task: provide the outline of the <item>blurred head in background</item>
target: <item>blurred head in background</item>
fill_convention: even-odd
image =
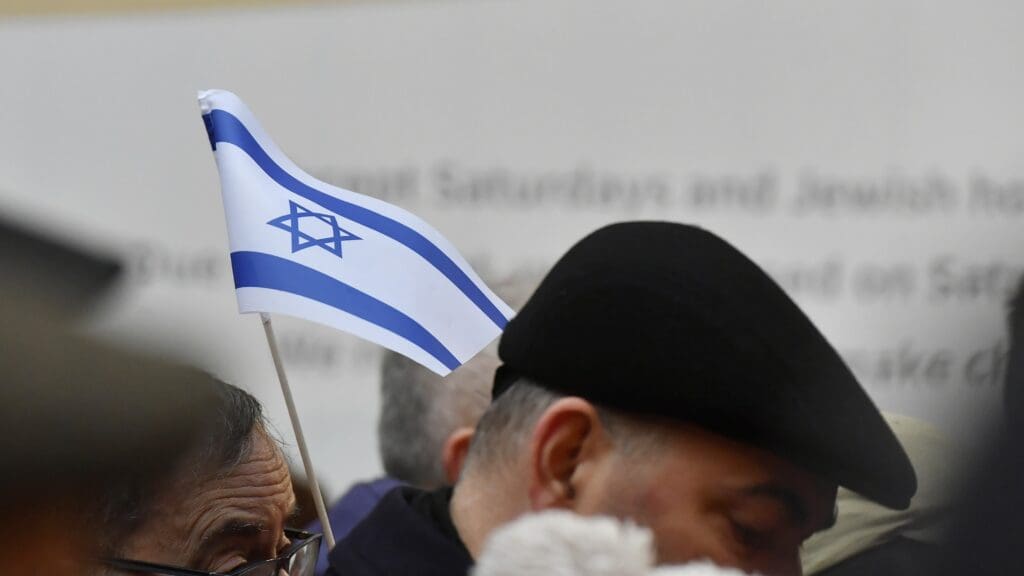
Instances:
[[[198,371],[125,353],[68,333],[61,324],[0,305],[4,323],[0,333],[0,415],[6,430],[0,441],[4,472],[0,477],[0,494],[5,502],[0,518],[0,560],[10,573],[81,574],[115,535],[89,511],[113,487],[130,478],[140,493],[154,490],[187,452],[194,449],[213,417],[212,379]]]
[[[100,504],[100,513],[108,540],[108,573],[147,571],[161,574],[160,567],[180,567],[207,572],[228,573],[253,564],[262,564],[269,574],[277,574],[271,567],[295,566],[291,574],[310,574],[293,563],[302,562],[311,569],[319,543],[306,535],[284,530],[295,506],[288,466],[282,452],[267,430],[259,402],[247,392],[218,380],[215,384],[216,414],[208,432],[156,489],[136,483],[130,476],[112,484]],[[268,560],[290,556],[275,564]]]
[[[490,402],[490,388],[498,360],[492,351],[484,351],[443,378],[401,355],[390,351],[385,353],[381,375],[381,411],[378,426],[378,443],[384,470],[388,476],[407,484],[427,489],[453,484],[457,479],[476,424]]]

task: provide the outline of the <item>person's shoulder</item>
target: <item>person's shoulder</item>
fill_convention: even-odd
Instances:
[[[353,484],[343,498],[352,496],[356,498],[371,497],[379,499],[392,490],[403,485],[403,483],[393,478],[386,476]]]
[[[321,576],[379,576],[383,573],[376,569],[373,564],[360,557],[356,551],[350,548],[341,549],[339,542],[339,546],[330,552],[327,570]]]
[[[330,556],[332,566],[336,563],[335,559],[345,559],[345,563],[366,558],[380,551],[378,548],[383,541],[392,539],[387,536],[396,532],[410,530],[410,522],[415,523],[417,514],[409,507],[407,492],[417,492],[412,488],[399,486],[388,491],[381,497],[377,498],[369,511],[355,524],[344,538],[340,539]]]
[[[436,502],[431,493],[409,487],[400,487],[387,492],[377,505],[327,556],[333,574],[351,576],[401,574],[416,574],[420,576],[447,576],[466,573],[472,564],[472,560],[459,542],[454,542],[439,525],[429,509]]]
[[[395,488],[402,486],[400,482],[388,477],[384,477],[354,484],[331,507],[331,513],[345,513],[354,511],[358,512],[360,517],[365,516],[387,493]]]

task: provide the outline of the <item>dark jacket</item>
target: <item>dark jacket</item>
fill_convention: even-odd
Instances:
[[[336,502],[328,510],[328,517],[336,539],[341,540],[372,511],[386,493],[403,484],[391,477],[382,477],[371,481],[356,483]],[[319,576],[323,576],[327,569],[328,563],[327,558],[328,548],[325,543],[320,549],[315,574]],[[321,524],[318,519],[305,529],[310,532],[319,533],[324,532]]]
[[[447,488],[432,492],[425,492],[414,488],[402,487],[391,491],[383,497],[375,509],[340,542],[329,555],[328,576],[465,576],[474,563],[459,537],[450,516],[449,510],[452,488]]]

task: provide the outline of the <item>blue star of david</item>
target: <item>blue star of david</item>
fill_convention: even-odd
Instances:
[[[271,220],[266,224],[291,233],[292,253],[314,246],[318,246],[342,258],[342,241],[360,240],[361,238],[339,227],[336,218],[332,214],[316,213],[290,200],[290,213]],[[327,224],[330,228],[329,235],[317,238],[301,230],[300,221],[304,219],[313,218],[320,222]]]

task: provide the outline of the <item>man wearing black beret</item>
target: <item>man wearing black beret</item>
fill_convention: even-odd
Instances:
[[[372,514],[331,552],[332,572],[349,576],[390,574],[465,575],[492,530],[524,513],[552,508],[631,519],[653,530],[659,563],[680,563],[700,558],[768,576],[801,574],[798,550],[804,539],[832,523],[837,485],[842,485],[890,508],[906,508],[917,487],[910,461],[877,410],[836,352],[791,299],[754,263],[719,237],[693,226],[656,222],[629,222],[604,227],[578,242],[554,267],[501,337],[492,404],[480,421],[463,473],[454,491],[422,492],[401,488],[387,495]]]

